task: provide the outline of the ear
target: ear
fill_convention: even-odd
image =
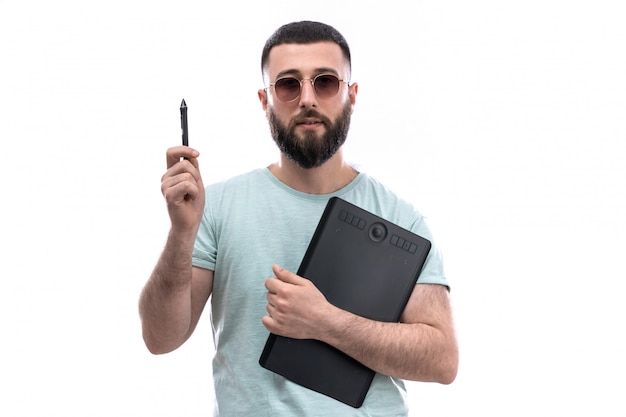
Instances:
[[[352,106],[354,107],[354,106],[356,102],[356,98],[358,91],[358,83],[354,82],[355,83],[350,84],[348,94],[349,92],[349,98]]]
[[[267,110],[268,101],[267,92],[265,89],[259,89],[257,95],[258,93],[258,97],[261,104],[264,112],[268,111]]]

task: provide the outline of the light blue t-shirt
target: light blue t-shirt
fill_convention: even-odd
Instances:
[[[448,284],[444,276],[442,259],[422,215],[410,204],[402,200],[374,179],[361,173],[348,185],[335,193],[323,195],[311,195],[291,189],[276,179],[268,169],[259,169],[207,187],[205,212],[193,253],[193,266],[215,271],[211,304],[211,319],[216,350],[213,365],[215,396],[215,416],[225,417],[242,416],[300,417],[407,416],[406,390],[401,380],[377,373],[362,407],[357,409],[293,383],[259,365],[258,361],[269,333],[260,322],[266,312],[266,290],[263,282],[273,274],[271,268],[275,263],[291,271],[296,272],[329,198],[337,196],[382,217],[431,241],[433,246],[417,283]]]

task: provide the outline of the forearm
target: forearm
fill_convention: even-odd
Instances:
[[[192,270],[191,259],[195,234],[177,234],[170,232],[164,249],[148,281],[141,294],[139,302],[139,309],[142,322],[142,331],[145,342],[149,350],[154,353],[165,353],[173,350],[180,346],[189,336],[192,318],[191,297],[191,284]]]
[[[273,265],[274,278],[267,279],[265,284],[268,291],[267,315],[262,320],[265,327],[274,334],[301,339],[318,339],[331,345],[379,373],[403,379],[438,382],[448,384],[455,380],[458,364],[458,350],[447,288],[440,285],[416,285],[403,312],[400,323],[379,322],[361,317],[332,305],[310,281],[280,267]]]
[[[370,320],[338,309],[327,322],[327,327],[321,334],[320,339],[344,352],[377,372],[403,379],[429,382],[450,383],[455,379],[458,360],[458,354],[454,335],[449,335],[444,331],[428,324],[418,323],[389,323]]]

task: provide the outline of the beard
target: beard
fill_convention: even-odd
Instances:
[[[313,109],[305,110],[290,121],[288,126],[283,125],[274,112],[270,108],[268,118],[271,134],[280,151],[286,155],[291,161],[302,168],[307,169],[319,167],[335,155],[347,138],[351,116],[351,106],[348,102],[334,123]],[[307,117],[313,117],[321,119],[327,131],[319,138],[315,132],[306,131],[302,137],[298,137],[295,132],[297,121]]]

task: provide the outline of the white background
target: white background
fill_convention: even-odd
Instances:
[[[261,86],[260,49],[275,27],[294,20],[313,19],[333,24],[347,37],[353,52],[353,80],[361,85],[346,152],[347,159],[411,200],[427,216],[444,254],[454,303],[462,355],[458,379],[450,386],[409,383],[412,416],[626,415],[623,397],[626,360],[624,289],[626,112],[626,27],[619,1],[406,1],[226,2],[186,1],[0,1],[0,129],[1,147],[0,364],[0,414],[6,416],[208,416],[212,409],[210,363],[213,348],[207,314],[188,343],[168,356],[150,356],[141,339],[136,299],[163,246],[169,223],[160,191],[165,149],[180,142],[179,103],[184,96],[189,106],[190,143],[201,151],[202,172],[207,183],[271,163],[277,157],[256,93]]]

